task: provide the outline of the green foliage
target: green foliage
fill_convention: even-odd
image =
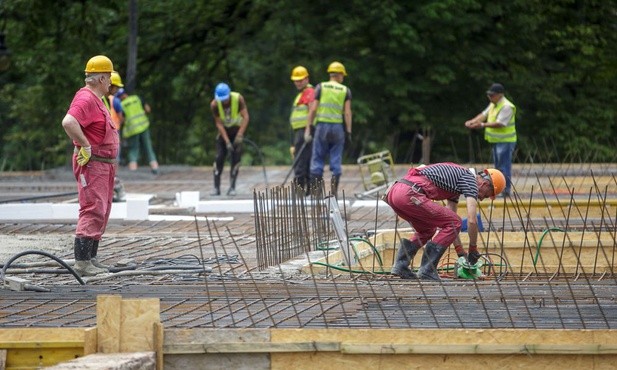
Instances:
[[[358,156],[389,148],[399,163],[415,160],[421,144],[416,133],[433,135],[431,161],[490,161],[489,150],[480,132],[469,133],[462,124],[488,105],[484,92],[489,84],[498,80],[507,87],[507,95],[517,106],[519,143],[516,156],[518,161],[615,160],[616,111],[617,47],[615,1],[579,0],[489,2],[482,0],[433,0],[368,2],[356,0],[337,2],[318,0],[312,2],[247,0],[140,0],[136,87],[135,92],[152,106],[152,138],[161,164],[211,165],[214,161],[216,132],[209,106],[216,83],[226,81],[246,98],[251,118],[247,138],[259,146],[260,150],[247,145],[244,165],[268,164],[290,165],[288,115],[297,90],[288,78],[292,68],[300,63],[309,69],[313,85],[327,79],[326,66],[335,59],[344,63],[349,74],[344,82],[353,91],[354,145],[346,151],[346,162],[353,163]],[[0,74],[0,170],[37,170],[67,164],[71,145],[60,124],[76,90],[83,86],[83,67],[89,56],[107,54],[127,82],[128,1],[118,0],[102,2],[78,1],[0,0],[0,13],[6,23],[6,42],[12,53],[11,69]]]

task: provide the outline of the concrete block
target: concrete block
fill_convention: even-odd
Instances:
[[[148,199],[142,198],[128,198],[127,196],[126,203],[126,220],[148,220],[148,207],[149,203]]]
[[[176,201],[179,207],[184,208],[195,208],[199,202],[200,196],[200,191],[183,191],[176,194]]]
[[[206,213],[253,213],[254,209],[253,200],[219,200],[215,201],[200,201],[195,208],[195,211],[199,213],[201,212]]]
[[[156,370],[156,358],[155,352],[135,352],[133,353],[121,353],[103,354],[101,353],[93,354],[55,365],[45,369],[60,370],[146,370]]]

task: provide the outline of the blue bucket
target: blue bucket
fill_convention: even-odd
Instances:
[[[484,231],[484,228],[481,216],[478,212],[477,217],[477,221],[478,229],[481,233],[482,232]],[[467,218],[463,218],[465,219],[462,219],[462,224],[461,231],[467,231],[468,225]]]

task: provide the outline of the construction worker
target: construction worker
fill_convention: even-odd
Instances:
[[[97,259],[99,242],[106,228],[111,209],[119,143],[118,132],[102,99],[109,91],[111,73],[113,69],[113,63],[107,56],[97,55],[88,60],[85,70],[85,86],[77,91],[62,122],[62,126],[74,145],[74,153],[72,159],[74,176],[77,182],[79,206],[79,214],[74,245],[75,269],[81,276],[90,276],[108,271],[95,266]]]
[[[305,140],[310,142],[312,138],[311,129],[314,122],[316,126],[314,135],[315,139],[313,145],[310,174],[312,186],[319,186],[323,181],[324,162],[328,154],[330,159],[330,169],[332,173],[331,184],[331,194],[338,196],[338,187],[342,171],[342,158],[345,142],[351,143],[352,119],[351,101],[352,97],[350,89],[341,83],[347,74],[343,64],[336,61],[328,65],[329,81],[318,84],[315,88],[315,99],[309,107],[308,123],[305,129]]]
[[[218,131],[216,142],[217,153],[214,165],[214,190],[212,194],[216,196],[220,195],[221,174],[223,169],[225,158],[229,152],[231,156],[230,186],[226,194],[232,197],[236,195],[235,187],[239,169],[242,153],[242,146],[243,138],[249,122],[249,114],[245,100],[241,94],[237,92],[232,92],[228,84],[221,82],[215,88],[214,98],[210,104],[211,111]]]
[[[122,123],[122,108],[120,99],[114,96],[118,90],[124,86],[118,72],[114,71],[111,74],[111,83],[108,94],[103,97],[103,101],[110,113],[112,121],[117,130],[120,131]],[[126,196],[123,184],[120,179],[116,176],[114,180],[114,191],[113,202],[122,202],[126,200]],[[118,155],[117,160],[120,161],[121,153],[121,143],[118,149]]]
[[[302,189],[305,194],[309,194],[310,166],[312,148],[311,141],[304,141],[304,135],[308,120],[309,106],[314,101],[314,88],[309,82],[309,74],[307,69],[302,66],[297,66],[292,70],[291,79],[295,85],[298,91],[293,103],[290,118],[290,123],[293,133],[293,143],[290,149],[294,160],[294,164],[295,184]]]
[[[504,85],[497,83],[493,83],[486,92],[486,94],[490,102],[486,109],[475,117],[465,122],[465,126],[470,129],[478,129],[485,128],[485,132],[484,139],[492,145],[492,154],[495,168],[499,169],[506,177],[506,185],[503,195],[508,197],[511,193],[511,178],[512,158],[516,145],[517,140],[516,127],[516,107],[504,96],[505,92]]]
[[[477,222],[477,201],[489,197],[493,199],[505,189],[505,176],[497,169],[487,169],[477,174],[472,173],[469,169],[454,163],[439,163],[410,169],[404,178],[397,181],[388,191],[385,198],[397,215],[409,222],[416,232],[411,239],[402,238],[391,273],[405,279],[418,278],[428,280],[440,280],[437,270],[438,262],[450,244],[454,243],[459,256],[467,256],[468,262],[473,265],[481,258],[477,248],[478,227]],[[465,196],[466,202],[469,242],[468,254],[466,255],[459,236],[463,220],[457,215],[457,205],[460,195]],[[425,248],[417,275],[410,270],[409,265],[416,252],[424,246]],[[448,200],[445,207],[433,200]]]
[[[128,154],[127,152],[129,170],[133,171],[137,170],[140,151],[140,145],[145,150],[147,159],[152,173],[157,176],[159,165],[153,149],[152,144],[149,127],[150,127],[150,122],[147,115],[151,112],[150,106],[142,101],[140,97],[136,95],[130,95],[121,87],[115,95],[121,100],[122,112],[118,112],[122,118],[123,125],[122,130],[122,138],[127,140],[128,148]]]

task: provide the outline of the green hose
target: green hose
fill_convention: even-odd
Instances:
[[[544,230],[538,242],[537,248],[536,250],[536,254],[533,260],[533,266],[535,267],[537,263],[538,258],[540,254],[540,250],[542,242],[544,238],[549,232],[554,231],[558,231],[565,232],[565,230],[556,227],[552,227]]]

